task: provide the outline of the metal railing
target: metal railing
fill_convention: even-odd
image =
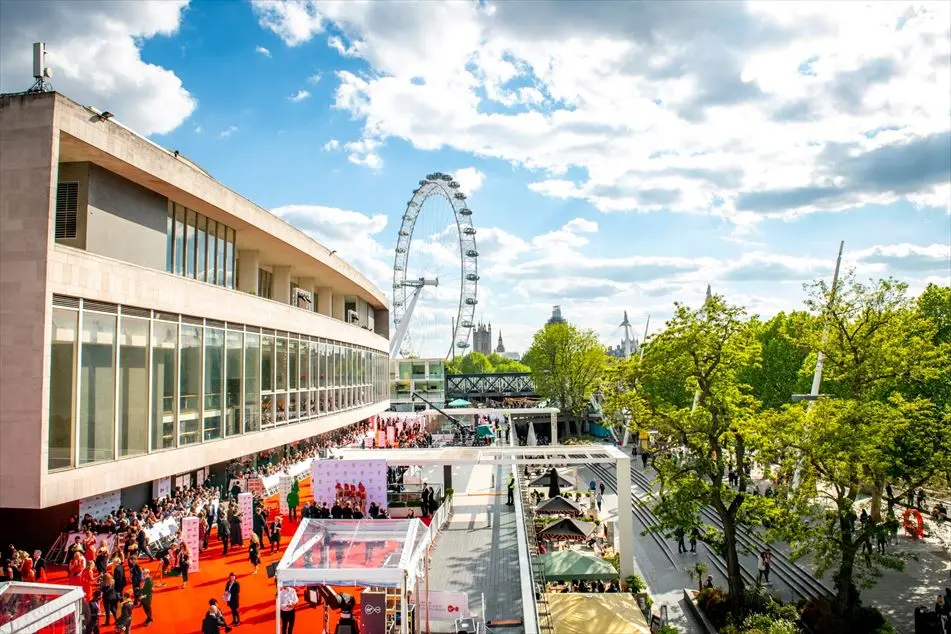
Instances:
[[[534,526],[534,513],[527,487],[523,487],[522,477],[516,466],[512,468],[516,479],[516,485],[519,492],[516,512],[520,514],[523,519],[522,528],[526,542],[530,576],[533,590],[534,610],[538,631],[542,634],[553,634],[555,630],[552,622],[550,606],[547,601],[546,592],[547,584],[542,563],[539,557],[539,551]]]

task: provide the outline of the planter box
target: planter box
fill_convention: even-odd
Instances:
[[[699,607],[696,601],[696,595],[699,593],[691,588],[684,588],[684,600],[695,618],[695,620],[702,630],[708,634],[717,634],[717,630],[707,618]]]

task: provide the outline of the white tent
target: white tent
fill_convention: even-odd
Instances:
[[[50,626],[58,626],[62,632],[70,634],[82,634],[82,604],[84,596],[82,589],[76,587],[35,583],[17,582],[0,583],[0,603],[5,613],[9,612],[13,616],[10,621],[4,622],[0,618],[0,634],[28,634],[39,631]]]
[[[420,577],[425,574],[424,557],[431,545],[436,527],[427,527],[420,519],[380,520],[325,520],[308,518],[302,521],[278,565],[276,576],[279,586],[308,586],[319,585],[399,588],[401,596],[401,633],[407,634],[407,592],[412,590]]]

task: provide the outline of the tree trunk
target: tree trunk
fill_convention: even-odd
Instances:
[[[884,482],[876,478],[873,484],[870,505],[870,517],[871,521],[877,524],[882,521],[881,503],[882,501],[884,486]]]
[[[723,524],[724,554],[727,570],[728,589],[731,608],[739,613],[743,603],[745,586],[738,557],[736,537],[736,527],[733,517],[720,513]]]
[[[858,604],[858,590],[853,582],[854,563],[857,547],[851,544],[851,539],[849,544],[843,547],[839,569],[834,577],[836,592],[835,607],[837,614],[846,615]]]

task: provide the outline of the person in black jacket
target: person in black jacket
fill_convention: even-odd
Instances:
[[[225,632],[230,632],[231,628],[227,624],[224,619],[218,606],[216,598],[209,599],[209,607],[202,620],[201,629],[202,634],[220,634],[220,629],[224,628]]]
[[[230,525],[223,513],[219,513],[217,526],[219,539],[220,539],[223,546],[222,556],[226,556],[228,553],[230,538]]]
[[[240,608],[240,585],[236,578],[235,573],[231,572],[226,583],[224,593],[224,598],[230,610],[232,619],[232,625],[240,625],[239,606]]]
[[[125,562],[120,553],[119,560],[115,566],[113,572],[115,590],[118,597],[122,597],[127,582],[124,564]]]

